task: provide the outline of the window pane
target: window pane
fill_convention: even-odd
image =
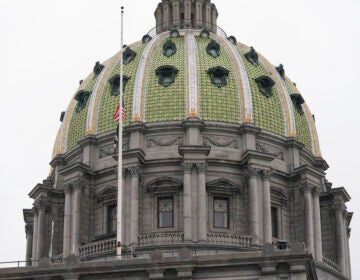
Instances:
[[[115,205],[110,205],[112,206],[108,206],[107,213],[108,214],[107,221],[107,231],[108,233],[112,233],[116,231],[117,223],[117,206]]]
[[[213,205],[214,226],[214,227],[219,228],[228,228],[228,199],[220,198],[214,198]]]
[[[272,232],[272,236],[276,238],[278,238],[278,224],[277,213],[278,209],[274,207],[271,207],[271,216]]]
[[[158,200],[158,223],[159,227],[173,227],[173,199],[171,198],[162,198]]]

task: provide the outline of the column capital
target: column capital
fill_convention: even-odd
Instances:
[[[184,174],[188,174],[191,173],[194,163],[192,162],[185,162],[182,164],[183,172]]]
[[[339,197],[335,197],[333,202],[332,209],[335,213],[335,214],[339,214],[343,215],[345,213],[346,209],[345,203],[344,203],[343,199],[342,199]]]
[[[34,202],[34,207],[32,207],[32,210],[33,216],[37,216],[38,214],[38,210],[35,205],[35,204]]]
[[[79,179],[77,180],[76,180],[71,183],[73,187],[73,189],[75,192],[80,191],[80,192],[84,189],[85,185],[84,181],[83,181]]]
[[[138,166],[133,166],[135,167],[129,167],[128,170],[132,178],[133,177],[139,177],[141,170],[142,169]]]
[[[48,199],[46,195],[42,195],[35,201],[34,205],[38,210],[39,211],[44,211],[48,208],[49,204],[50,204]]]
[[[65,195],[71,194],[73,190],[73,186],[70,184],[65,184],[63,187]]]
[[[270,170],[262,170],[261,173],[262,178],[265,180],[270,180],[272,175],[272,171]]]
[[[26,235],[31,235],[32,237],[33,233],[33,225],[31,224],[26,224],[25,227],[25,231]]]
[[[259,177],[261,174],[260,169],[254,168],[248,167],[250,168],[247,168],[245,173],[246,175],[249,179],[253,177]]]
[[[313,196],[315,197],[319,197],[319,196],[321,192],[321,187],[317,186],[314,186],[312,192],[313,192]]]
[[[303,193],[311,193],[313,190],[313,186],[311,184],[307,183],[303,183],[301,184],[300,185],[300,191]]]
[[[200,173],[202,174],[206,173],[207,168],[207,164],[205,163],[196,163],[196,166],[199,172]]]

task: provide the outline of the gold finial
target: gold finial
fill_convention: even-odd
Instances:
[[[140,121],[141,121],[141,119],[139,113],[135,113],[134,118],[133,116],[133,121],[137,122]]]
[[[194,108],[192,108],[190,113],[189,114],[190,117],[194,118],[198,117],[198,115]]]
[[[289,137],[294,137],[295,138],[297,136],[295,131],[291,131],[289,134]]]
[[[249,115],[247,115],[245,119],[244,123],[253,124],[254,122],[251,116]]]
[[[94,134],[94,131],[91,129],[90,129],[86,131],[86,135],[90,135]]]

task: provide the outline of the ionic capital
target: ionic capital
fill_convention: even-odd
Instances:
[[[207,168],[207,164],[205,163],[196,163],[196,167],[197,167],[199,173],[202,174],[206,173]]]
[[[130,172],[131,177],[139,177],[141,171],[140,167],[136,166],[134,167],[132,167],[128,168],[129,174]]]

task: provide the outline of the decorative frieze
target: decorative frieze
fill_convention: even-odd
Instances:
[[[279,159],[283,160],[283,158],[284,152],[282,148],[276,146],[263,143],[259,142],[257,142],[256,145],[256,150],[262,152],[274,155]]]
[[[206,135],[204,138],[204,145],[211,145],[219,147],[230,147],[236,149],[240,148],[239,147],[239,139],[238,137],[226,136]]]
[[[147,147],[149,148],[157,146],[174,146],[183,145],[183,137],[181,136],[165,135],[167,136],[155,136],[147,137]]]

